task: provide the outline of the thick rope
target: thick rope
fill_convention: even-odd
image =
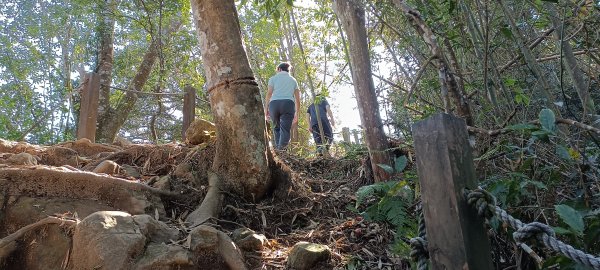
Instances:
[[[421,209],[421,205],[417,206],[417,211],[419,211],[419,216],[418,237],[410,239],[410,243],[411,249],[410,255],[413,260],[417,262],[417,270],[428,270],[428,261],[429,257],[428,248],[428,244],[426,236],[426,230],[424,216]]]
[[[525,224],[519,220],[509,215],[506,211],[495,205],[495,200],[493,196],[486,191],[481,189],[466,192],[467,202],[476,208],[479,214],[487,218],[489,218],[495,214],[499,219],[508,224],[515,230],[513,237],[517,243],[522,243],[529,239],[534,238],[543,243],[547,247],[566,256],[571,259],[581,264],[589,266],[596,270],[600,270],[600,258],[583,252],[555,238],[554,231],[548,225],[536,222]]]
[[[207,92],[210,93],[214,90],[218,88],[223,87],[227,88],[231,85],[249,84],[250,85],[258,86],[258,84],[255,79],[254,77],[241,77],[243,78],[238,78],[231,80],[224,80],[209,88]]]

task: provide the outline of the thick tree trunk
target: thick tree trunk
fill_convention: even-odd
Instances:
[[[268,140],[266,133],[263,110],[258,86],[254,78],[242,41],[237,11],[233,0],[191,0],[192,7],[207,79],[207,86],[217,131],[216,153],[212,168],[223,180],[223,188],[255,201],[264,196],[271,185],[271,177],[268,164]]]
[[[365,24],[365,12],[361,5],[353,0],[334,0],[333,5],[335,12],[340,19],[342,25],[348,38],[350,47],[350,60],[352,67],[352,75],[355,92],[357,99],[361,122],[365,132],[366,143],[370,154],[374,177],[376,182],[383,181],[389,178],[389,175],[380,167],[377,164],[391,165],[390,157],[387,151],[388,145],[387,138],[384,132],[382,122],[379,113],[379,109],[373,81],[367,40],[367,36]]]

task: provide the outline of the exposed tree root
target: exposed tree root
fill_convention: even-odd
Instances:
[[[200,225],[204,223],[211,218],[217,218],[220,213],[221,207],[220,207],[223,197],[220,191],[219,177],[213,172],[209,172],[208,175],[209,184],[208,188],[207,193],[199,207],[187,216],[186,220],[193,227]]]
[[[141,214],[153,211],[157,207],[162,208],[162,205],[153,205],[148,202],[160,202],[158,195],[178,197],[182,195],[153,188],[138,182],[129,181],[114,177],[87,172],[40,166],[26,166],[28,167],[6,168],[0,169],[0,185],[10,196],[29,195],[45,197],[58,197],[78,199],[89,199],[99,201],[132,214]]]
[[[57,224],[71,226],[75,226],[79,222],[75,220],[63,219],[55,217],[48,217],[41,220],[23,227],[15,232],[1,239],[0,240],[0,263],[7,257],[16,249],[16,245],[15,241],[19,239],[24,236],[28,232],[36,229],[39,227],[49,224]]]
[[[219,244],[218,249],[220,254],[230,270],[245,270],[247,269],[244,262],[240,249],[236,247],[232,240],[228,235],[221,231],[218,231],[218,236]]]
[[[212,218],[218,218],[221,208],[220,206],[223,199],[220,189],[220,179],[215,173],[209,172],[208,174],[209,184],[207,193],[200,206],[187,217],[186,221],[192,224],[192,226],[197,226],[202,224]],[[218,251],[229,268],[233,270],[247,270],[241,252],[235,245],[229,236],[222,231],[218,231]]]

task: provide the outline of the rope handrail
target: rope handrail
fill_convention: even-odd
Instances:
[[[543,223],[535,222],[525,224],[521,221],[513,217],[504,210],[495,204],[495,198],[488,192],[482,189],[478,189],[465,192],[466,197],[469,204],[477,209],[478,214],[488,219],[495,215],[498,218],[509,225],[516,230],[513,234],[513,237],[518,244],[524,242],[529,239],[535,238],[541,242],[547,247],[566,256],[574,261],[584,265],[589,266],[596,270],[600,270],[600,257],[596,257],[574,248],[574,247],[556,239],[553,229],[549,226]]]
[[[479,215],[489,220],[491,218],[495,216],[510,226],[514,229],[513,238],[520,247],[526,246],[524,242],[533,238],[543,243],[546,247],[562,254],[574,261],[590,267],[595,270],[600,270],[600,257],[596,257],[579,250],[568,244],[556,239],[553,229],[548,225],[538,222],[525,223],[513,217],[504,210],[496,205],[496,199],[488,192],[482,189],[465,190],[464,194],[468,204],[476,208]],[[417,270],[427,270],[427,262],[429,255],[427,249],[427,243],[424,223],[422,211],[419,222],[419,237],[412,238],[410,242],[412,250],[410,256],[418,263]]]

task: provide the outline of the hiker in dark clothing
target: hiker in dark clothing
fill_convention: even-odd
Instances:
[[[274,126],[275,148],[279,150],[285,149],[289,143],[291,134],[290,133],[292,125],[297,123],[300,105],[300,94],[296,79],[289,74],[291,67],[289,63],[284,62],[278,65],[277,70],[277,74],[269,79],[268,84],[268,89],[266,101],[265,115],[273,121]]]
[[[320,156],[323,152],[323,144],[328,150],[330,145],[333,141],[333,133],[332,128],[335,124],[332,112],[329,104],[324,97],[317,96],[317,100],[320,103],[315,102],[308,107],[307,112],[310,125],[309,130],[312,134],[314,139],[317,146],[317,152]],[[317,120],[317,114],[315,108],[316,103],[324,132],[325,141],[321,137],[320,131]]]

